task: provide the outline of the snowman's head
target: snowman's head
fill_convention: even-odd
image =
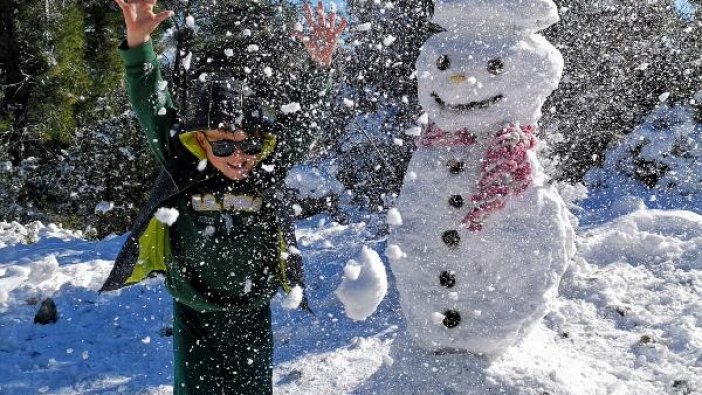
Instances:
[[[474,35],[455,34],[447,32],[434,35],[424,44],[416,63],[420,103],[433,122],[446,131],[467,128],[476,133],[494,131],[506,122],[535,123],[541,115],[541,106],[550,93],[557,88],[563,69],[563,60],[559,51],[540,35],[530,34],[525,36],[517,34],[491,36],[490,40]]]

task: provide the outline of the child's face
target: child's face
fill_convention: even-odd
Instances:
[[[251,155],[244,153],[239,146],[229,156],[218,156],[213,153],[212,143],[221,140],[229,140],[235,142],[240,142],[245,140],[250,137],[246,132],[239,130],[234,132],[230,132],[219,130],[211,130],[197,133],[197,140],[200,146],[206,151],[208,161],[227,178],[236,181],[245,179],[256,164],[256,155]]]

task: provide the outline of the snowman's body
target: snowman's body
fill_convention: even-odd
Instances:
[[[476,353],[497,354],[518,341],[545,313],[573,251],[573,231],[565,204],[541,170],[533,150],[533,129],[525,125],[536,125],[544,99],[557,87],[563,65],[559,52],[542,37],[520,26],[513,29],[461,28],[467,21],[456,19],[452,30],[431,37],[425,44],[417,61],[420,101],[433,125],[418,141],[418,148],[411,159],[397,205],[403,219],[403,225],[394,229],[388,240],[390,260],[410,334],[418,344],[432,351],[466,351]],[[555,10],[543,6],[547,15],[536,22],[543,25]],[[446,19],[451,13],[441,12],[439,1],[436,16]],[[483,0],[466,1],[481,6],[490,6]],[[551,0],[531,0],[544,6]],[[454,7],[460,1],[444,1]],[[501,135],[501,146],[497,146],[496,137]],[[509,8],[509,0],[499,3]],[[509,190],[509,194],[495,192]]]

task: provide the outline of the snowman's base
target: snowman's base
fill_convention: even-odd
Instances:
[[[564,366],[563,359],[559,352],[559,347],[552,338],[554,334],[545,328],[541,327],[526,337],[525,342],[507,350],[502,356],[492,357],[464,352],[445,352],[457,350],[428,351],[420,347],[405,333],[400,333],[394,341],[383,364],[375,373],[353,392],[354,395],[497,395],[541,395],[547,393],[553,395],[582,395],[582,388],[576,379],[572,385],[559,379],[562,374],[581,373],[574,371],[572,365]]]

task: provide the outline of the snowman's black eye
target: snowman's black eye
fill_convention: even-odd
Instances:
[[[450,61],[447,55],[442,55],[436,60],[436,65],[439,70],[443,71],[448,69],[450,65]]]
[[[496,75],[501,74],[504,70],[504,65],[503,61],[499,58],[498,58],[488,61],[487,69],[491,74]]]

